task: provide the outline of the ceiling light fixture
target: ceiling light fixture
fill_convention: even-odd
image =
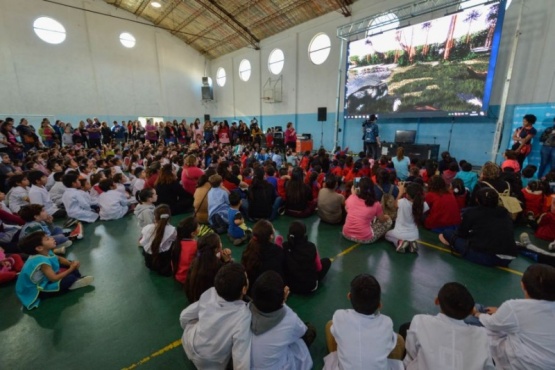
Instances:
[[[150,3],[151,6],[155,8],[161,8],[162,6],[159,2],[155,1],[154,1]]]

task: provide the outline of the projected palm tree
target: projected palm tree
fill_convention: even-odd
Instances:
[[[476,10],[472,10],[463,21],[464,23],[468,23],[468,29],[466,39],[466,44],[469,44],[470,40],[470,36],[471,28],[472,23],[480,18],[481,14],[481,13]]]
[[[457,14],[456,14],[451,17],[451,20],[449,28],[445,45],[444,56],[444,60],[448,60],[450,55],[451,50],[454,44],[454,33],[457,20]]]
[[[432,26],[432,23],[430,22],[424,22],[421,27],[422,29],[426,31],[426,37],[425,42],[422,53],[425,57],[427,54],[429,49],[428,40],[430,30]]]
[[[498,18],[499,4],[496,4],[491,7],[486,17],[489,27],[487,36],[484,47],[489,48],[490,48],[492,44],[497,21]]]

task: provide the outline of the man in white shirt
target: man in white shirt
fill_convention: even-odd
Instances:
[[[429,315],[415,315],[410,324],[406,339],[406,355],[404,363],[407,370],[425,370],[430,369],[453,370],[493,370],[494,366],[489,351],[487,333],[483,328],[465,324],[463,320],[472,313],[474,306],[474,299],[464,286],[455,282],[444,284],[435,300],[435,304],[439,306],[442,312],[435,316]]]
[[[96,221],[99,217],[96,212],[92,211],[90,202],[86,199],[80,190],[81,186],[77,173],[71,172],[64,175],[62,179],[63,184],[67,189],[62,196],[62,200],[67,213],[68,217],[82,221],[91,223]]]
[[[46,175],[42,172],[37,170],[29,171],[28,177],[31,187],[29,191],[29,198],[31,204],[38,204],[44,206],[47,213],[51,216],[55,218],[63,218],[67,215],[65,211],[58,208],[51,199],[50,195],[45,186],[48,179]]]
[[[496,369],[511,370],[536,370],[555,369],[555,267],[542,264],[535,264],[528,267],[522,278],[521,285],[525,298],[505,301],[499,308],[487,307],[488,314],[475,312],[481,323],[488,331],[490,342],[490,350],[496,365]]]
[[[183,347],[187,356],[198,369],[209,370],[225,370],[231,358],[234,370],[251,370],[251,333],[250,328],[251,314],[246,304],[242,299],[248,290],[248,281],[243,265],[236,263],[229,263],[220,268],[214,280],[214,286],[202,294],[199,301],[188,306],[180,315],[180,323],[184,331],[182,338]]]
[[[285,286],[282,278],[277,272],[269,270],[258,277],[252,289],[252,301],[249,306],[252,314],[251,329],[253,335],[251,349],[251,370],[257,370],[261,369],[268,370],[312,370],[313,363],[307,345],[303,339],[308,329],[296,314],[284,303],[289,295],[289,288]]]

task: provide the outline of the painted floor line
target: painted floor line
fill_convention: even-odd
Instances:
[[[177,347],[181,347],[181,339],[179,339],[175,341],[166,346],[159,350],[142,359],[136,363],[122,369],[123,370],[129,370],[134,369],[139,366],[144,364],[152,359],[165,353]]]
[[[359,247],[362,244],[357,243],[347,248],[338,254],[334,257],[330,258],[331,263],[332,262],[339,257],[343,256],[351,252],[355,249]]]
[[[432,244],[419,240],[418,242],[423,245],[439,250],[446,253],[452,253],[451,250],[443,247]],[[496,266],[497,269],[505,271],[519,276],[523,276],[523,273],[519,271],[504,267]],[[454,253],[457,255],[459,254]]]

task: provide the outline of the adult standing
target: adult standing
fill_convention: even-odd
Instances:
[[[81,143],[85,145],[86,145],[86,147],[90,148],[88,131],[87,132],[86,126],[84,121],[80,121],[78,127],[77,131],[79,132],[79,136],[75,135],[74,136],[74,143]],[[91,121],[87,118],[87,122]],[[75,139],[77,136],[77,140]]]
[[[546,172],[547,167],[549,166],[551,171],[555,171],[555,118],[553,121],[553,126],[545,129],[540,138],[540,142],[542,143],[541,154],[541,158],[540,165],[538,173],[538,179],[544,176]]]
[[[152,145],[156,145],[158,138],[158,131],[156,127],[153,123],[151,119],[147,120],[145,131],[146,129],[145,137]]]
[[[295,151],[296,147],[297,135],[292,122],[288,122],[286,127],[284,141],[285,146],[289,148],[294,151]]]
[[[23,159],[23,145],[17,141],[17,139],[14,133],[13,126],[14,121],[12,117],[7,117],[4,123],[1,124],[0,130],[6,139],[6,144],[8,148],[8,152],[11,158]]]
[[[28,121],[24,118],[22,118],[19,124],[16,129],[20,136],[22,142],[24,146],[25,151],[27,151],[34,147],[36,147],[38,143],[38,138],[33,129],[29,125]],[[48,119],[44,118],[43,122],[45,121],[49,123]]]
[[[107,145],[111,143],[112,139],[112,131],[108,125],[107,122],[103,121],[101,125],[102,144]],[[117,123],[115,120],[114,123]]]
[[[375,160],[379,158],[379,153],[378,148],[381,147],[381,143],[379,135],[379,128],[377,124],[377,116],[374,114],[372,114],[369,120],[364,121],[362,126],[364,145],[364,150],[367,156]]]
[[[170,143],[176,144],[177,137],[176,132],[176,127],[172,123],[168,121],[165,126],[164,131],[164,139],[166,147]]]
[[[125,123],[123,121],[121,126],[117,121],[114,121],[113,126],[111,130],[112,131],[112,135],[116,143],[116,144],[121,145],[124,143],[126,134],[126,128],[123,124]]]
[[[88,139],[89,147],[92,148],[100,148],[101,146],[101,128],[99,124],[97,124],[97,120],[95,117],[94,121],[89,118],[88,120],[87,118],[87,124],[85,128],[88,134]]]
[[[41,123],[41,127],[39,130],[39,134],[41,137],[43,143],[46,147],[51,148],[54,143],[55,135],[55,131],[52,127],[47,119],[43,119]]]
[[[207,143],[205,144],[210,144],[214,139],[214,127],[211,121],[210,120],[206,120],[203,127],[204,135],[204,141]]]
[[[400,181],[405,181],[409,174],[409,170],[410,162],[409,158],[404,156],[404,148],[398,146],[396,156],[392,158],[392,162],[394,166],[397,177]]]
[[[224,144],[230,144],[230,129],[227,120],[224,120],[221,124],[220,122],[220,127],[217,134],[219,143]]]
[[[523,118],[523,122],[522,127],[517,128],[514,133],[513,136],[514,143],[511,149],[517,152],[517,160],[519,163],[521,168],[523,167],[523,163],[525,159],[531,151],[532,145],[532,141],[533,137],[537,134],[537,130],[533,126],[537,120],[536,116],[532,114],[526,114]]]

